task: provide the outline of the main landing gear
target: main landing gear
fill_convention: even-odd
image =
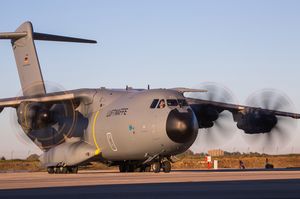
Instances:
[[[119,167],[119,171],[123,173],[124,172],[148,172],[153,171],[154,173],[158,173],[161,171],[168,173],[171,171],[171,165],[170,161],[166,160],[160,161],[162,160],[158,160],[153,162],[150,164],[144,164],[140,165],[136,163],[133,163],[129,161],[125,161],[120,164]]]
[[[57,166],[55,167],[47,167],[47,172],[50,174],[65,174],[78,173],[78,166]]]

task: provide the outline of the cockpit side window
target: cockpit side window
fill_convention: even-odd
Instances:
[[[165,105],[165,100],[163,99],[161,99],[157,108],[161,108],[160,109],[164,108],[166,104]]]
[[[151,104],[150,107],[152,109],[156,108],[156,107],[158,103],[159,99],[154,99]]]
[[[178,106],[178,103],[176,99],[167,99],[167,105],[170,106]]]
[[[188,104],[186,100],[184,99],[178,99],[179,106],[181,107],[188,106]]]

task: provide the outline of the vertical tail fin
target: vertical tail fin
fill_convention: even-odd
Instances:
[[[45,94],[46,92],[42,75],[38,58],[36,51],[35,45],[33,39],[33,28],[31,22],[24,22],[15,32],[15,37],[11,40],[18,71],[20,80],[23,93],[24,96],[37,95],[41,94]]]
[[[20,80],[23,93],[24,96],[41,95],[45,94],[46,91],[42,75],[38,58],[34,42],[34,40],[40,40],[57,41],[68,42],[91,43],[97,43],[96,41],[77,38],[46,34],[33,32],[33,28],[31,22],[26,22],[19,26],[15,32],[5,33],[0,33],[0,39],[11,39],[11,41],[18,70]]]

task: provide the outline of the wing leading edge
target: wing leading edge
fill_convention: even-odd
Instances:
[[[53,103],[72,100],[87,101],[91,101],[94,94],[96,92],[95,89],[80,89],[76,90],[72,90],[59,92],[45,94],[45,95],[28,96],[24,96],[8,98],[0,99],[0,111],[7,107],[17,108],[22,102],[32,102],[49,103]]]

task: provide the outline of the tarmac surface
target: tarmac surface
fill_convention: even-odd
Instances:
[[[77,174],[49,174],[45,172],[27,173],[0,173],[0,198],[41,198],[45,199],[70,198],[139,198],[220,198],[300,198],[300,170],[247,170],[243,171],[237,170],[223,170],[213,171],[191,170],[180,170],[169,173],[120,173],[116,171],[83,171]]]

